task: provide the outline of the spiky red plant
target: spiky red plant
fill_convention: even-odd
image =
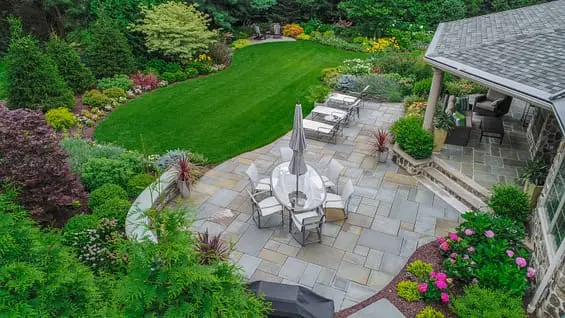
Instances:
[[[209,264],[215,261],[228,259],[229,249],[224,242],[220,238],[220,234],[212,236],[208,234],[208,229],[203,233],[198,233],[198,244],[196,248],[200,255],[200,264]]]
[[[377,152],[384,152],[388,151],[388,149],[390,142],[390,136],[389,132],[383,129],[378,129],[378,130],[374,132],[373,137],[374,135],[374,150]]]
[[[188,156],[182,156],[178,161],[176,166],[177,178],[178,181],[187,182],[189,185],[192,181],[191,174],[191,165],[187,157]]]

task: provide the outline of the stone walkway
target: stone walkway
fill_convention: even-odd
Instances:
[[[337,159],[345,168],[339,183],[344,183],[350,178],[355,185],[355,192],[351,202],[349,218],[344,222],[324,223],[322,243],[302,247],[291,237],[286,226],[273,229],[258,229],[251,217],[251,203],[245,189],[249,185],[244,172],[253,161],[263,177],[267,177],[274,166],[280,161],[278,148],[288,145],[289,134],[266,146],[230,159],[211,170],[194,186],[190,199],[182,204],[197,206],[197,217],[192,230],[221,233],[225,240],[232,242],[234,250],[230,258],[239,265],[250,280],[264,280],[303,285],[326,297],[333,299],[337,310],[349,307],[371,296],[387,284],[400,270],[417,247],[445,234],[456,226],[460,220],[459,213],[429,191],[416,183],[415,179],[402,173],[394,163],[378,164],[371,154],[371,136],[376,128],[387,128],[404,113],[402,104],[384,104],[368,103],[360,114],[360,118],[344,129],[344,135],[335,145],[308,139],[308,147],[305,156],[307,162],[323,173],[330,159]]]

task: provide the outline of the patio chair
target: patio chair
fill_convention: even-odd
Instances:
[[[281,29],[281,27],[279,23],[274,23],[273,26],[273,38],[278,38],[276,39],[282,38]]]
[[[299,213],[295,213],[290,211],[291,222],[289,222],[289,231],[294,238],[303,246],[314,243],[322,243],[321,230],[322,226],[325,220],[325,215],[318,208],[316,210]],[[307,237],[310,232],[316,232],[317,236],[317,240],[306,241]],[[296,229],[298,231],[293,231],[293,224]],[[299,237],[296,235],[299,234]]]
[[[275,197],[270,196],[259,201],[257,199],[258,196],[263,194],[268,191],[260,192],[253,194],[248,190],[247,190],[252,202],[252,218],[259,228],[267,228],[281,226],[283,223],[283,211],[284,209],[282,205],[277,201]],[[270,226],[261,226],[261,219],[279,213],[281,217],[281,222],[277,224]]]
[[[287,161],[291,161],[293,154],[293,152],[291,148],[287,147],[281,147],[280,149],[281,161],[283,162]]]
[[[344,166],[340,164],[337,160],[333,159],[331,159],[328,166],[327,170],[326,170],[324,175],[321,176],[324,183],[325,187],[330,189],[335,188],[335,191],[338,192],[338,183],[340,175],[344,168]]]
[[[337,122],[333,124],[329,124],[311,120],[303,119],[303,127],[305,131],[306,136],[312,138],[320,140],[327,140],[328,142],[337,143],[337,136],[342,134],[342,128],[341,121],[337,121]]]
[[[262,192],[272,192],[272,190],[270,182],[270,178],[267,178],[259,179],[259,176],[258,171],[254,163],[252,163],[246,171],[246,173],[249,179],[252,189],[252,193],[257,194],[255,193]]]
[[[332,209],[343,210],[344,218],[348,218],[348,211],[350,200],[354,191],[354,187],[352,181],[349,179],[346,184],[341,193],[339,194],[328,193],[325,200],[324,205],[324,213],[328,209]]]
[[[254,39],[257,40],[262,40],[266,39],[266,35],[261,33],[261,32],[260,28],[256,25],[254,25],[254,30],[255,34]]]
[[[328,98],[328,104],[332,104],[337,106],[341,108],[346,107],[358,101],[362,101],[366,98],[368,89],[370,88],[370,85],[366,85],[360,92],[347,92],[347,94],[337,93],[332,93]]]
[[[489,89],[486,95],[482,95],[475,97],[475,101],[473,107],[473,111],[479,115],[483,116],[496,117],[501,117],[509,112],[510,107],[512,102],[512,97],[503,94],[496,91],[492,89]]]
[[[359,110],[360,100],[356,100],[352,105],[347,106],[347,109],[338,109],[331,107],[320,105],[316,105],[312,111],[312,118],[315,119],[321,115],[323,121],[333,123],[340,121],[343,125],[347,125],[352,117],[354,117],[356,111],[359,117]]]

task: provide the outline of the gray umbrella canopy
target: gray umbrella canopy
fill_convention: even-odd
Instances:
[[[306,140],[302,120],[302,113],[301,104],[297,103],[295,107],[294,120],[292,133],[291,138],[289,143],[289,147],[293,150],[293,155],[289,165],[289,172],[294,175],[299,176],[304,174],[308,171],[304,159],[304,152],[306,148]]]

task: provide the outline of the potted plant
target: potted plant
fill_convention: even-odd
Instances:
[[[455,120],[452,116],[448,114],[443,111],[437,111],[435,118],[434,141],[435,146],[433,150],[435,152],[441,151],[447,137],[448,131],[453,130],[456,124]]]
[[[183,153],[173,167],[174,175],[175,181],[176,179],[177,188],[183,198],[189,197],[190,193],[190,186],[193,180],[192,177],[192,169],[191,165],[185,153],[184,155]]]
[[[374,150],[378,159],[378,161],[382,163],[386,162],[388,156],[390,141],[390,136],[389,132],[383,129],[379,129],[374,132]]]
[[[536,207],[538,198],[542,190],[548,173],[549,167],[545,160],[540,158],[536,159],[527,161],[521,173],[520,178],[524,185],[524,191],[528,196],[530,200],[530,208],[533,209]]]

